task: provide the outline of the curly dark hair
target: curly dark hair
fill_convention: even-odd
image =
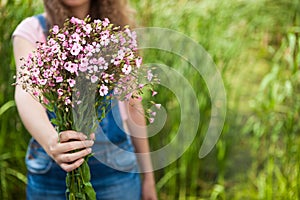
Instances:
[[[92,19],[98,19],[109,18],[112,23],[118,26],[130,25],[131,27],[135,27],[135,22],[133,18],[134,9],[130,8],[129,4],[127,0],[90,0],[91,5],[90,6],[90,10],[89,14]],[[64,24],[65,19],[72,17],[72,14],[68,8],[63,4],[61,0],[44,0],[44,5],[46,13],[48,13],[47,18],[50,27],[55,24],[60,26]]]

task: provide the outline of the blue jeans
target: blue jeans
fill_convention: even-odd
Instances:
[[[60,200],[66,199],[65,194],[66,186],[65,182],[66,172],[59,167],[43,150],[33,138],[30,143],[30,147],[27,153],[26,159],[28,171],[27,178],[28,178],[27,191],[27,200],[39,200],[41,199],[46,200]],[[104,200],[116,200],[120,199],[129,200],[138,200],[141,196],[141,188],[140,177],[138,173],[135,173],[137,169],[136,159],[128,158],[130,159],[118,159],[125,161],[124,166],[125,166],[124,170],[133,172],[126,172],[117,170],[107,166],[93,156],[89,160],[89,164],[91,172],[91,181],[97,195],[97,199]],[[115,155],[118,157],[124,155]],[[130,145],[126,144],[125,147]]]
[[[94,156],[90,158],[88,163],[90,167],[91,175],[91,182],[96,192],[97,199],[102,200],[139,200],[141,197],[141,185],[136,156],[132,153],[134,149],[129,136],[123,131],[122,122],[119,111],[118,106],[114,106],[112,109],[101,122],[96,132],[96,140],[93,149]],[[27,175],[28,179],[27,190],[27,200],[62,200],[66,199],[65,193],[66,187],[65,182],[66,172],[61,169],[47,154],[41,146],[32,138],[29,144],[25,160],[28,171]],[[52,113],[48,113],[49,118],[55,117]]]
[[[141,193],[141,187],[139,174],[117,171],[99,163],[99,161],[92,156],[89,161],[89,164],[91,172],[91,181],[96,193],[98,200],[136,200],[140,199]],[[42,174],[28,172],[27,200],[65,200],[65,189],[66,191],[65,180],[66,172],[61,169],[58,165],[52,162],[51,166],[47,172]],[[103,173],[105,170],[105,174]]]

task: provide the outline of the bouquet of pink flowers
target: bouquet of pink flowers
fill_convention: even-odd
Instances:
[[[141,67],[142,59],[137,52],[137,47],[136,34],[127,27],[121,28],[117,27],[110,23],[108,19],[91,21],[89,17],[82,20],[75,18],[67,19],[63,27],[54,26],[49,32],[49,36],[46,43],[39,43],[36,51],[31,54],[25,59],[16,83],[32,94],[36,98],[46,107],[48,111],[55,113],[56,118],[50,119],[56,128],[58,133],[65,130],[73,130],[80,131],[88,135],[95,131],[99,121],[105,117],[110,100],[116,98],[119,100],[128,100],[131,98],[136,98],[141,99],[141,95],[146,86],[155,94],[152,88],[152,84],[156,82],[157,78],[153,74],[150,69],[145,69]],[[67,190],[66,192],[69,199],[96,199],[94,190],[90,182],[90,173],[86,158],[84,163],[78,168],[72,172],[68,172],[66,179]],[[152,121],[152,117],[148,118]]]

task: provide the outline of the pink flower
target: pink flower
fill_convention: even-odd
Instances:
[[[120,39],[120,44],[123,45],[126,43],[126,39],[121,35],[119,41]]]
[[[40,66],[43,66],[44,62],[40,59],[42,58],[38,58],[38,64],[37,62],[38,66],[42,67]]]
[[[114,95],[120,95],[122,91],[118,88],[114,88]]]
[[[65,105],[71,104],[71,100],[67,97],[65,100]]]
[[[98,81],[98,77],[94,75],[92,75],[91,78],[91,82],[94,83]]]
[[[158,110],[159,109],[161,108],[161,104],[155,104],[155,106]]]
[[[152,92],[152,96],[154,96],[158,93],[157,92],[153,90]]]
[[[105,63],[99,66],[100,69],[104,69],[104,70],[108,69],[108,63]]]
[[[60,41],[65,41],[65,37],[66,38],[64,34],[58,34],[57,37]]]
[[[117,58],[113,59],[112,58],[111,63],[112,63],[116,66],[118,66],[121,62],[121,60]]]
[[[71,73],[75,73],[73,72],[77,73],[78,68],[78,64],[73,63],[69,61],[70,62],[66,62],[64,65],[64,68]]]
[[[39,96],[39,92],[37,91],[33,91],[33,95],[37,97]]]
[[[60,46],[57,44],[55,44],[51,46],[51,52],[54,54],[58,53],[60,49]]]
[[[72,17],[70,20],[71,23],[76,24],[84,24],[84,21],[75,17]]]
[[[83,72],[87,71],[87,65],[83,64],[79,64],[79,71]]]
[[[50,72],[46,70],[47,71],[44,71],[42,76],[46,79],[50,78],[48,77],[52,75],[48,73]]]
[[[149,122],[151,125],[154,121],[154,118],[149,118]]]
[[[127,75],[131,72],[132,69],[130,65],[124,64],[123,69],[122,67],[122,72]]]
[[[125,56],[125,52],[123,50],[119,50],[117,55],[116,59],[123,60],[123,59]]]
[[[102,39],[101,37],[101,42],[99,43],[103,46],[108,46],[108,45],[110,41],[110,40],[106,38],[107,39]],[[101,51],[100,50],[100,48],[95,49],[98,50],[97,52]]]
[[[102,22],[102,26],[105,27],[107,27],[108,26],[110,22],[108,18],[105,18]]]
[[[32,61],[31,58],[32,60],[31,56],[28,56],[27,60],[26,61],[26,66],[28,67],[32,65]]]
[[[142,96],[138,95],[140,96],[137,96],[137,100],[139,101],[142,101],[143,97],[142,99]]]
[[[68,41],[64,40],[66,41],[63,41],[62,45],[65,47],[68,47],[69,45]]]
[[[47,79],[40,79],[39,78],[38,83],[42,85],[46,85],[47,81]]]
[[[146,85],[144,84],[139,84],[138,88],[141,89]]]
[[[101,39],[103,40],[107,39],[110,35],[110,33],[107,29],[106,31],[101,32]]]
[[[90,33],[92,30],[92,28],[90,24],[85,24],[87,25],[82,28],[85,30],[86,34],[90,34]]]
[[[80,35],[78,33],[74,33],[71,35],[71,39],[75,42],[78,43],[80,40]]]
[[[89,63],[92,64],[98,64],[98,62],[97,58],[93,58],[89,60]]]
[[[140,57],[138,58],[136,58],[135,61],[137,68],[141,68],[140,67],[142,63],[142,58]]]
[[[54,66],[52,67],[51,68],[52,71],[56,71],[56,69],[59,65],[59,61],[57,59],[53,59],[55,60],[52,60],[51,64]]]
[[[32,75],[36,77],[38,77],[40,73],[40,72],[39,68],[33,68],[31,71]]]
[[[103,79],[105,83],[108,83],[109,81],[109,75],[107,73],[103,73],[102,76],[102,81]]]
[[[115,74],[110,74],[112,75],[109,75],[110,80],[113,81],[115,80],[114,75]]]
[[[63,81],[63,77],[59,76],[57,77],[55,77],[57,83],[59,83]]]
[[[63,91],[60,87],[57,91],[57,92],[59,96],[59,97],[63,95]]]
[[[56,44],[56,41],[52,38],[50,38],[47,42],[47,44],[50,46],[54,46],[52,45]]]
[[[54,25],[52,29],[52,33],[55,34],[57,34],[59,31],[59,27],[56,25]]]
[[[66,53],[62,53],[61,58],[63,59],[61,60],[66,60],[67,58],[67,57]]]
[[[80,52],[82,49],[82,47],[79,43],[75,43],[72,47],[70,52],[71,52],[72,55],[77,56]]]
[[[103,84],[99,87],[101,88],[99,90],[100,96],[104,96],[108,94],[108,87]]]
[[[43,103],[48,104],[49,104],[49,100],[45,98],[42,99]]]
[[[67,82],[69,83],[70,87],[74,87],[76,83],[77,82],[73,79],[68,79]]]
[[[97,61],[98,64],[102,64],[101,65],[106,63],[105,59],[103,57],[99,57]]]
[[[50,87],[54,87],[56,85],[51,81],[50,80],[48,84]]]
[[[153,77],[153,75],[150,69],[149,71],[148,69],[147,76],[148,81],[151,81]]]

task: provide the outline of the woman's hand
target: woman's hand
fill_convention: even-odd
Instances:
[[[77,168],[83,163],[84,159],[84,157],[91,153],[92,151],[91,147],[94,143],[94,141],[92,140],[87,140],[87,135],[86,137],[83,133],[75,132],[77,131],[67,130],[69,131],[64,131],[62,132],[57,136],[50,139],[49,138],[48,147],[46,150],[49,156],[51,156],[54,161],[64,170],[68,172],[73,170]],[[94,134],[92,134],[90,138],[94,138]],[[76,153],[72,151],[77,150]]]
[[[157,200],[156,188],[155,187],[155,182],[154,178],[153,173],[145,173],[143,178],[142,191],[142,200]]]

